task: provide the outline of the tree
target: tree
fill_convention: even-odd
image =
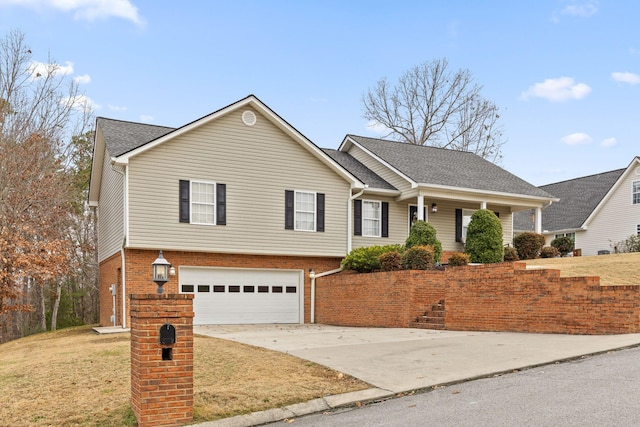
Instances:
[[[557,249],[561,256],[561,257],[565,257],[569,253],[574,250],[574,242],[572,238],[565,236],[561,236],[563,237],[558,237],[552,240],[550,244],[553,247]]]
[[[468,227],[465,248],[466,253],[469,255],[471,262],[478,263],[494,263],[503,262],[504,256],[504,252],[502,232],[503,232],[501,223],[497,216],[491,211],[487,209],[481,209],[474,212]]]
[[[0,40],[0,330],[6,327],[7,313],[39,309],[39,330],[44,328],[45,287],[51,285],[56,289],[56,282],[66,275],[74,244],[66,238],[73,210],[70,177],[64,164],[65,152],[69,146],[62,137],[70,132],[79,111],[81,119],[86,117],[86,109],[78,110],[78,89],[72,79],[61,71],[60,66],[50,59],[46,64],[32,60],[32,52],[25,43],[25,36],[17,30]],[[34,289],[40,290],[37,301],[30,301],[25,297]]]
[[[438,59],[431,62],[426,62],[414,67],[403,74],[394,87],[384,78],[379,80],[373,89],[369,89],[362,98],[364,117],[376,126],[382,126],[388,131],[385,136],[404,142],[417,145],[426,145],[462,151],[472,152],[492,162],[501,160],[501,148],[504,144],[502,128],[499,124],[499,109],[494,103],[482,97],[481,92],[482,87],[475,82],[469,70],[449,71],[447,59]]]

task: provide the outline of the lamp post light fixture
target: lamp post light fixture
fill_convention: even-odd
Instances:
[[[153,281],[158,285],[157,292],[159,294],[163,294],[164,290],[163,286],[169,279],[169,275],[173,267],[163,256],[162,250],[160,250],[158,257],[152,264],[153,270]]]

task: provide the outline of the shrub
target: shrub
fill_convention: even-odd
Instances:
[[[468,227],[465,247],[465,251],[469,256],[471,262],[486,263],[493,263],[502,262],[504,257],[504,252],[501,222],[492,211],[485,209],[481,209],[474,212]]]
[[[404,268],[402,262],[402,255],[396,251],[391,252],[382,253],[379,257],[378,256],[382,271],[395,271],[400,270]]]
[[[574,247],[574,240],[569,237],[564,236],[562,237],[557,237],[551,241],[551,246],[557,249],[559,253],[564,258],[568,253],[573,251]]]
[[[540,254],[541,258],[553,258],[557,257],[560,253],[558,249],[556,247],[550,246],[545,246],[541,249]]]
[[[504,261],[510,262],[517,261],[519,260],[518,253],[516,249],[513,247],[509,246],[504,248]]]
[[[402,256],[402,263],[405,268],[411,270],[425,270],[434,267],[434,248],[429,245],[419,245],[406,249]]]
[[[469,261],[469,255],[465,253],[460,252],[456,252],[452,254],[451,254],[448,259],[448,265],[451,266],[463,266],[468,265]]]
[[[411,227],[409,235],[405,243],[405,248],[408,249],[414,246],[423,246],[428,245],[433,247],[435,261],[439,262],[441,258],[442,248],[441,242],[437,239],[435,228],[427,222],[423,221],[418,221]]]
[[[342,268],[363,273],[375,271],[381,269],[381,266],[379,256],[385,253],[394,251],[399,252],[403,249],[401,245],[393,245],[379,246],[375,246],[363,247],[354,249],[346,256],[342,262]]]
[[[541,234],[530,232],[524,232],[515,236],[513,242],[518,254],[519,259],[524,260],[537,258],[539,255],[541,250],[545,243],[545,237]]]
[[[619,242],[613,246],[614,252],[617,253],[621,253],[640,252],[640,235],[631,235],[625,240]]]

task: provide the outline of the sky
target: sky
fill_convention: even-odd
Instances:
[[[252,93],[321,148],[337,148],[347,134],[375,137],[383,136],[363,116],[362,95],[384,77],[393,83],[407,70],[422,63],[446,58],[452,71],[468,69],[482,89],[482,95],[499,106],[505,141],[501,166],[536,186],[627,167],[640,150],[640,3],[636,0],[515,0],[333,1],[282,0],[186,1],[150,0],[0,0],[0,38],[15,29],[23,33],[37,63],[54,60],[76,82],[97,116],[175,127],[179,127],[243,98]]]

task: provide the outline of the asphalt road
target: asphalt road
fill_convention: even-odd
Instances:
[[[494,377],[453,385],[432,391],[352,408],[348,408],[278,422],[269,425],[321,426],[404,426],[555,426],[640,426],[640,348],[631,348],[563,363],[559,363]]]

